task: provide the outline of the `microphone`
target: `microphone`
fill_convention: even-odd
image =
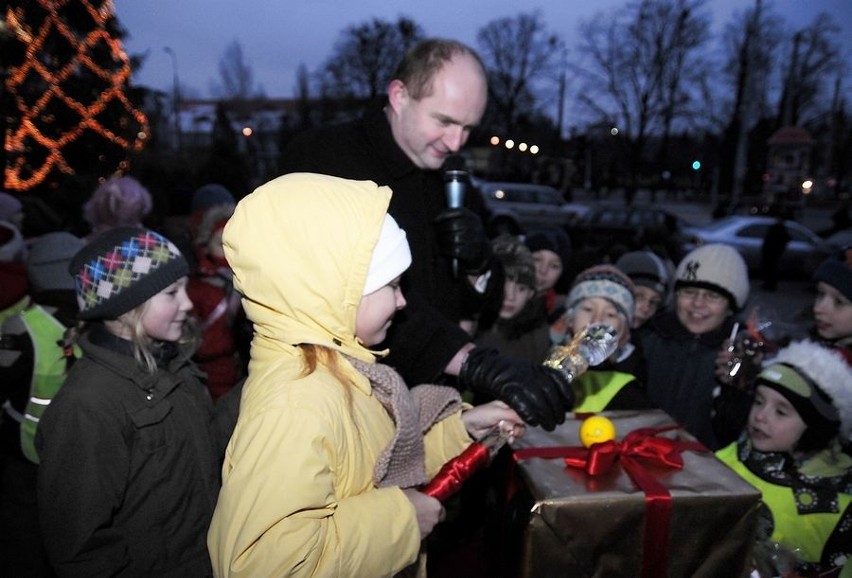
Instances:
[[[446,199],[448,208],[458,208],[462,207],[466,190],[466,186],[469,178],[464,158],[459,155],[450,155],[445,161],[444,166],[445,170],[444,175]]]
[[[446,158],[444,165],[445,173],[444,171],[445,192],[447,205],[450,209],[462,207],[469,177],[466,167],[465,159],[460,155],[451,155]],[[458,260],[453,258],[452,265],[453,276],[458,278]]]

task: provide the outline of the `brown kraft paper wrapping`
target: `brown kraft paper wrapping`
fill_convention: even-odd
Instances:
[[[519,575],[530,578],[561,577],[639,577],[643,559],[643,535],[646,518],[645,495],[633,483],[617,462],[610,471],[598,476],[588,476],[583,470],[566,467],[562,459],[529,458],[517,465],[521,488],[512,505],[522,508],[521,524],[526,523],[520,534]],[[644,466],[670,491],[673,506],[668,544],[668,565],[670,578],[748,576],[760,494],[710,453],[686,451],[682,454],[684,466],[681,470],[652,464]],[[552,433],[533,427],[512,448],[580,446],[578,430],[582,420],[570,417]],[[673,422],[663,411],[616,411],[601,413],[615,423],[618,441],[635,429],[671,426]],[[690,441],[695,440],[681,429],[659,435]]]

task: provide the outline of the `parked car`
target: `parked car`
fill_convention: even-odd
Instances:
[[[761,275],[761,249],[767,229],[776,220],[775,217],[736,215],[723,218],[701,227],[693,227],[690,241],[694,246],[710,243],[722,243],[734,246],[742,255],[752,275]],[[790,239],[782,255],[779,267],[782,276],[787,278],[806,279],[810,277],[821,262],[835,250],[832,246],[807,227],[791,220],[785,220],[784,225]]]
[[[532,229],[551,226],[567,228],[577,221],[581,215],[588,208],[583,205],[566,203],[559,191],[552,187],[544,185],[524,183],[494,182],[475,180],[473,184],[481,193],[489,214],[486,226],[491,237],[501,233],[522,234]]]
[[[836,232],[825,239],[826,243],[838,251],[852,248],[852,228]]]
[[[680,217],[664,209],[652,205],[628,206],[602,205],[589,210],[580,221],[572,236],[577,245],[601,255],[617,256],[613,252],[641,249],[651,247],[665,253],[675,264],[684,253],[685,248],[691,234],[692,224]]]

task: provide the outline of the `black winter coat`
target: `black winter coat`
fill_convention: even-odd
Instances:
[[[455,353],[471,339],[456,323],[464,316],[465,294],[462,283],[452,277],[452,262],[438,253],[433,221],[442,212],[447,209],[443,176],[440,171],[425,171],[415,166],[394,141],[389,124],[383,111],[377,108],[368,112],[362,119],[339,126],[323,127],[302,134],[291,142],[284,154],[283,173],[312,172],[359,180],[371,180],[394,190],[388,211],[407,234],[412,253],[412,265],[403,276],[402,285],[408,306],[396,315],[386,341],[382,346],[390,349],[390,355],[382,361],[397,369],[408,384],[435,382]],[[480,196],[469,191],[465,196],[465,205],[478,214],[484,214],[484,206]]]
[[[211,428],[212,402],[194,364],[189,361],[191,351],[181,351],[153,375],[143,372],[130,353],[129,343],[111,335],[102,325],[94,325],[79,343],[85,354],[72,368],[65,383],[44,414],[37,432],[36,445],[41,461],[38,484],[39,515],[51,564],[60,576],[176,576],[208,576],[212,574],[206,546],[206,534],[219,492],[219,463]]]
[[[648,322],[649,330],[641,333],[640,340],[648,370],[647,391],[654,404],[667,413],[708,448],[714,451],[733,440],[717,440],[711,418],[713,407],[713,391],[717,384],[714,374],[715,358],[731,329],[733,321],[729,316],[719,330],[697,335],[690,333],[679,321],[675,311],[670,311],[654,317]]]

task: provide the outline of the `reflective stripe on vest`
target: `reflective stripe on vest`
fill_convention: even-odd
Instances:
[[[796,500],[792,488],[772,484],[760,478],[750,471],[737,457],[737,442],[716,451],[716,456],[745,480],[762,493],[762,501],[770,510],[773,520],[773,533],[770,539],[797,551],[797,555],[805,562],[820,563],[823,548],[852,499],[850,494],[838,493],[838,512],[800,514],[797,509]]]
[[[633,375],[627,373],[615,371],[598,371],[592,370],[586,372],[574,381],[574,389],[577,399],[581,400],[579,404],[574,407],[573,411],[583,413],[595,413],[603,411],[623,387],[635,379]]]
[[[30,388],[30,397],[23,414],[20,430],[22,452],[31,462],[40,463],[34,445],[35,435],[39,421],[48,405],[64,383],[67,369],[67,363],[60,342],[66,329],[58,320],[40,306],[34,305],[19,314],[33,344],[33,372]],[[80,357],[82,351],[75,345],[74,350],[75,357]]]

